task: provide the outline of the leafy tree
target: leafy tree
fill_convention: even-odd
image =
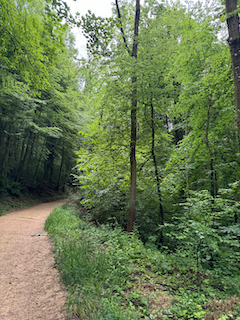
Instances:
[[[26,1],[10,2],[2,1],[2,11],[0,29],[2,35],[1,39],[2,43],[0,51],[1,67],[1,77],[0,81],[1,91],[0,97],[1,103],[0,112],[1,116],[0,143],[1,156],[0,171],[1,175],[28,185],[38,180],[40,184],[48,182],[53,186],[62,188],[74,164],[74,153],[77,143],[77,128],[74,124],[79,123],[79,114],[77,110],[79,106],[79,88],[78,84],[79,73],[76,62],[76,52],[73,48],[73,40],[66,26],[61,24],[54,13],[46,15],[44,11],[45,2]]]
[[[132,77],[133,90],[132,90],[131,113],[131,129],[130,152],[130,170],[131,174],[130,191],[130,198],[129,217],[127,229],[128,232],[132,232],[135,220],[136,194],[137,173],[136,164],[136,144],[137,136],[136,138],[137,115],[137,99],[136,95],[137,91],[136,81],[137,83],[136,70]],[[131,56],[137,59],[138,43],[138,33],[140,17],[140,0],[136,0],[135,18],[134,27],[133,45],[132,49]],[[118,14],[118,18],[121,25],[121,29],[123,40],[126,45],[129,54],[131,54],[127,44],[123,28],[122,27],[121,15],[117,0],[116,1],[116,6]]]
[[[187,192],[190,186],[192,189],[208,187],[213,197],[217,194],[218,187],[227,187],[227,183],[232,181],[228,178],[226,184],[225,167],[224,162],[228,161],[230,168],[237,157],[226,160],[225,155],[226,150],[236,143],[234,137],[236,133],[234,122],[235,113],[232,107],[233,103],[233,90],[229,58],[226,45],[217,40],[214,33],[215,28],[206,17],[205,22],[198,22],[189,17],[181,22],[186,31],[180,31],[181,35],[181,40],[176,51],[177,55],[173,55],[173,74],[177,82],[181,84],[181,89],[178,101],[171,110],[171,117],[175,117],[185,131],[185,136],[179,144],[172,156],[175,165],[170,161],[169,166],[173,167],[178,166],[179,178],[179,188],[175,189],[180,191],[183,186]],[[206,172],[205,177],[199,170],[200,168]],[[221,83],[229,83],[223,87]],[[233,141],[229,138],[233,136]],[[227,131],[232,134],[226,134]]]
[[[240,68],[240,60],[239,56],[240,44],[239,21],[239,17],[238,13],[239,9],[237,7],[237,0],[225,0],[226,11],[227,15],[227,23],[229,36],[228,40],[231,56],[232,65],[234,81],[235,92],[235,96],[236,112],[237,118],[238,134],[240,138],[240,90],[239,77],[240,77],[238,69]]]

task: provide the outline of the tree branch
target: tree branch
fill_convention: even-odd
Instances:
[[[117,11],[118,17],[120,24],[120,28],[122,35],[123,40],[125,44],[125,46],[129,54],[130,56],[131,54],[131,53],[128,46],[124,31],[122,25],[122,19],[120,11],[118,4],[118,0],[115,0]]]

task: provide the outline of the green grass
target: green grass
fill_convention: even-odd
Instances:
[[[45,227],[54,241],[55,247],[55,255],[56,263],[60,271],[63,282],[69,290],[70,294],[68,301],[68,311],[73,314],[78,314],[82,318],[87,317],[90,319],[111,319],[113,320],[138,319],[138,315],[133,313],[128,306],[124,313],[120,306],[122,290],[127,287],[133,265],[134,257],[143,247],[140,241],[134,236],[130,237],[118,229],[113,230],[108,226],[103,226],[96,228],[92,225],[82,221],[77,218],[73,210],[64,206],[56,208],[46,221]]]
[[[206,273],[202,270],[196,270],[196,264],[191,257],[187,257],[178,251],[174,254],[160,252],[153,248],[146,248],[138,238],[137,234],[130,235],[120,229],[107,225],[95,226],[78,218],[78,211],[68,205],[64,205],[55,209],[46,221],[45,227],[54,243],[54,256],[64,284],[68,290],[69,294],[66,306],[69,315],[77,315],[79,319],[100,320],[171,319],[205,319],[210,320],[221,319],[239,319],[239,299],[232,294],[238,295],[237,289],[240,284],[239,278],[214,279],[214,273]],[[235,284],[235,289],[228,285],[229,281]]]

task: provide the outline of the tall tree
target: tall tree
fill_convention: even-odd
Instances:
[[[130,233],[133,229],[136,213],[136,198],[137,184],[136,186],[137,179],[136,156],[136,140],[137,140],[136,136],[137,116],[137,85],[136,66],[138,46],[138,39],[140,16],[140,0],[136,0],[135,11],[134,33],[133,40],[132,53],[129,49],[125,35],[122,24],[122,19],[118,3],[118,0],[116,0],[116,7],[120,24],[120,28],[122,35],[123,40],[125,45],[128,52],[135,60],[134,65],[134,69],[132,79],[133,88],[132,90],[131,113],[131,123],[130,158],[130,172],[131,176],[130,183],[130,195],[129,216],[127,230]]]
[[[26,0],[8,1],[0,0],[1,7],[0,26],[0,140],[0,174],[9,179],[21,182],[29,186],[34,180],[42,185],[44,179],[50,185],[56,187],[62,186],[66,177],[74,165],[75,156],[74,152],[78,140],[76,123],[79,123],[79,115],[77,111],[79,104],[79,87],[78,83],[79,73],[76,61],[76,51],[73,47],[73,38],[66,26],[62,24],[54,11],[46,13],[44,9],[46,1]]]
[[[240,138],[240,41],[239,22],[239,18],[237,4],[238,0],[225,0],[226,11],[227,15],[227,23],[229,36],[228,40],[231,56],[232,66],[234,79],[235,95],[236,114],[238,130],[239,140]]]

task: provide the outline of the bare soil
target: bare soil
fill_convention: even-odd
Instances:
[[[0,217],[0,319],[9,320],[61,320],[65,319],[63,311],[67,293],[60,285],[59,273],[54,267],[54,259],[51,250],[51,244],[48,237],[41,234],[47,234],[44,230],[44,224],[45,220],[50,213],[56,206],[64,204],[65,200],[51,202],[42,204],[26,209],[15,211],[5,216]]]

